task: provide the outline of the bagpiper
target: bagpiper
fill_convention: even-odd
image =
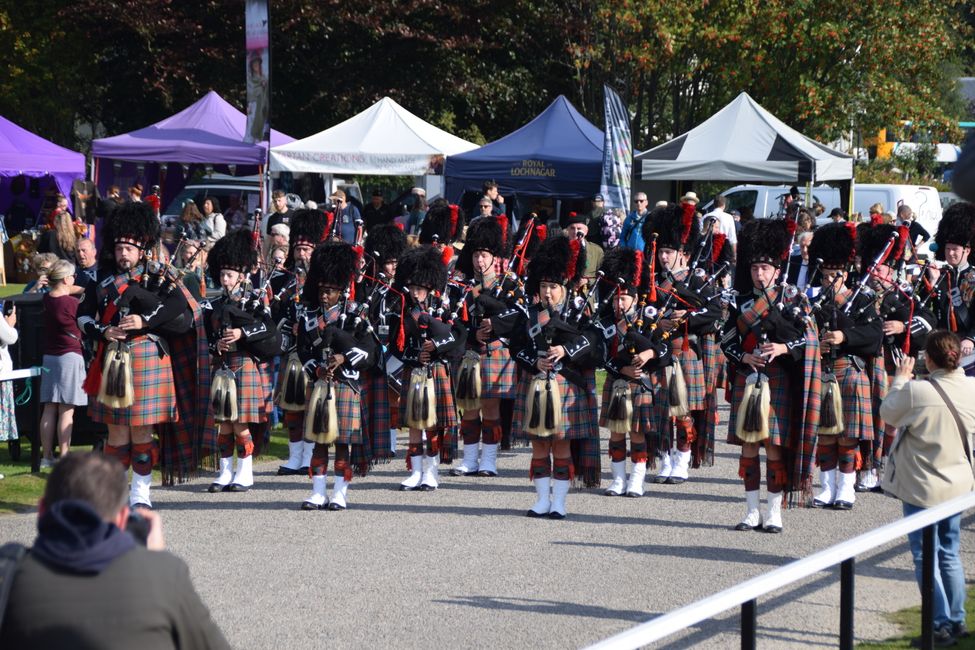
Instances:
[[[775,533],[782,532],[781,511],[786,493],[798,492],[803,498],[812,488],[812,468],[820,406],[820,350],[815,328],[808,316],[808,304],[794,286],[779,282],[791,249],[796,223],[790,220],[756,219],[745,226],[740,237],[735,281],[739,294],[721,335],[721,346],[729,361],[731,414],[729,422],[728,443],[741,446],[739,473],[745,484],[746,516],[735,528],[739,530],[760,530]],[[759,450],[766,448],[766,473],[767,499],[764,513],[759,510],[761,473]]]
[[[86,336],[98,342],[98,351],[85,382],[86,392],[97,398],[89,411],[92,420],[106,424],[109,431],[104,453],[116,457],[127,469],[131,464],[130,506],[151,508],[150,491],[153,467],[158,459],[158,449],[153,440],[154,429],[162,436],[165,426],[178,420],[176,388],[170,352],[170,339],[190,332],[194,324],[194,312],[182,290],[157,272],[150,273],[147,254],[158,241],[159,223],[149,205],[144,203],[126,203],[105,218],[98,282],[90,286],[79,309],[79,326]],[[166,472],[171,476],[175,472],[184,477],[188,471],[195,470],[200,458],[200,439],[189,431],[186,436],[164,442],[175,447]]]
[[[281,358],[278,370],[274,400],[284,412],[284,420],[289,439],[289,458],[278,470],[278,475],[301,475],[309,472],[314,443],[304,440],[303,425],[307,387],[306,380],[297,352],[297,334],[304,307],[301,302],[303,289],[312,255],[316,247],[327,238],[332,226],[331,214],[309,209],[295,211],[291,219],[289,238],[289,253],[283,269],[271,271],[270,280],[272,317],[281,335]]]
[[[491,318],[506,310],[504,299],[508,258],[510,254],[507,216],[476,217],[469,225],[464,245],[457,258],[457,269],[466,279],[465,308],[467,315],[467,348],[456,376],[455,397],[463,415],[460,431],[464,446],[462,463],[450,472],[453,476],[498,476],[497,460],[502,434],[500,401],[514,392],[516,379],[516,366],[506,349],[506,343],[493,331]]]
[[[852,509],[856,496],[855,488],[858,451],[875,440],[871,383],[868,367],[881,352],[883,325],[872,293],[864,291],[869,275],[854,290],[846,285],[857,254],[856,227],[851,221],[820,226],[815,232],[809,250],[809,256],[818,264],[821,288],[812,310],[819,332],[823,389],[816,452],[820,473],[820,490],[813,499],[813,507],[846,510]]]
[[[704,459],[713,455],[713,444],[695,424],[705,422],[706,396],[705,368],[702,359],[701,338],[715,332],[722,315],[715,278],[707,278],[702,264],[701,227],[692,202],[655,209],[644,228],[644,237],[658,273],[655,328],[659,336],[669,341],[672,352],[671,363],[660,367],[653,374],[656,436],[651,439],[651,446],[659,465],[654,483],[679,484],[688,479],[690,466],[699,467]]]
[[[935,236],[935,255],[937,260],[947,264],[941,271],[935,264],[928,268],[929,281],[926,287],[927,293],[934,293],[933,306],[938,319],[938,327],[956,333],[962,341],[961,351],[963,356],[971,355],[975,349],[975,273],[973,265],[972,252],[975,242],[975,205],[967,202],[958,202],[950,206],[944,213]]]
[[[303,432],[306,440],[314,444],[311,462],[312,493],[300,506],[306,510],[345,510],[347,506],[347,490],[353,476],[352,446],[364,447],[360,390],[361,373],[373,365],[376,348],[372,335],[356,323],[357,306],[350,295],[362,251],[342,241],[331,241],[320,245],[313,254],[303,292],[303,301],[306,307],[298,331],[298,353],[311,386],[305,413]],[[334,447],[334,482],[331,498],[327,498],[327,473],[330,447]],[[359,467],[360,474],[367,468]],[[358,455],[366,453],[360,449]]]
[[[599,424],[610,430],[608,447],[612,477],[612,481],[603,493],[607,496],[639,497],[643,495],[648,461],[648,438],[657,432],[650,375],[662,364],[668,364],[672,347],[665,341],[652,339],[644,329],[649,269],[644,261],[643,252],[620,246],[607,251],[600,269],[601,289],[611,293],[612,319],[605,325],[607,354],[604,366],[608,374],[603,388]],[[632,466],[628,480],[626,471],[627,435],[630,439],[630,458]]]
[[[463,349],[465,342],[464,330],[443,303],[443,294],[447,281],[447,267],[443,258],[443,252],[432,246],[421,246],[406,253],[397,265],[395,285],[405,296],[403,309],[396,319],[397,336],[393,352],[403,364],[399,418],[409,429],[407,463],[410,474],[400,485],[401,490],[433,491],[439,487],[439,461],[451,462],[456,444],[458,417],[454,396],[450,368]],[[423,441],[424,434],[426,438],[426,450]]]
[[[366,257],[372,261],[372,268],[367,268],[367,278],[362,287],[367,292],[377,292],[369,307],[369,321],[373,326],[380,349],[375,356],[375,365],[367,370],[363,392],[363,408],[364,426],[372,446],[372,462],[377,463],[385,462],[395,456],[397,433],[399,426],[398,410],[400,396],[398,378],[401,365],[391,352],[394,342],[390,338],[398,333],[391,328],[399,323],[397,317],[403,304],[403,295],[392,287],[398,262],[407,249],[407,238],[402,228],[394,224],[382,224],[371,227],[366,239]]]
[[[591,327],[586,298],[574,292],[585,270],[580,241],[561,237],[547,238],[534,254],[529,266],[525,292],[535,303],[521,307],[522,317],[515,319],[499,318],[493,329],[501,336],[511,336],[510,352],[523,371],[517,391],[513,429],[516,436],[531,442],[532,452],[530,475],[536,490],[536,501],[526,514],[536,518],[565,519],[566,499],[572,480],[576,477],[586,488],[599,486],[600,470],[598,425],[594,417],[597,407],[594,369],[604,358],[603,333]]]
[[[210,492],[232,491],[245,492],[253,485],[253,455],[255,451],[252,429],[267,422],[267,404],[273,387],[259,365],[271,359],[281,350],[280,335],[266,306],[265,294],[251,286],[249,276],[257,264],[258,254],[252,233],[239,229],[228,234],[215,243],[208,257],[208,270],[215,285],[221,288],[221,295],[203,303],[205,323],[212,356],[210,405],[212,418],[218,430],[217,441],[220,458],[219,474],[209,488]],[[233,468],[234,447],[237,451],[237,467]]]
[[[924,281],[924,274],[919,272],[913,282],[906,274],[906,258],[910,250],[907,245],[910,238],[908,226],[865,222],[857,226],[857,246],[861,274],[869,276],[868,285],[878,309],[883,331],[883,354],[872,362],[868,361],[874,422],[874,437],[868,444],[861,443],[861,454],[863,461],[855,488],[857,492],[880,491],[879,475],[894,438],[895,428],[886,425],[880,415],[880,408],[896,369],[896,363],[903,355],[916,356],[923,349],[928,335],[936,325],[936,318],[919,294],[919,284]]]

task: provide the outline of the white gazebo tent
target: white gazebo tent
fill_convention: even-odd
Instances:
[[[805,136],[785,124],[752,99],[743,91],[737,98],[703,123],[673,140],[635,156],[638,178],[645,181],[660,180],[701,180],[769,182],[803,184],[830,181],[850,181],[853,177],[853,158]]]
[[[432,174],[442,175],[445,157],[473,150],[479,146],[459,138],[424,121],[411,113],[390,98],[385,97],[369,108],[339,124],[314,135],[270,149],[270,171],[307,172],[329,174],[397,175],[421,176]]]

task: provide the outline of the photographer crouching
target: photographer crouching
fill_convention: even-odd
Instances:
[[[0,647],[10,650],[23,648],[68,649],[102,648],[230,648],[193,586],[185,562],[164,550],[162,524],[158,514],[143,509],[136,515],[129,514],[127,481],[122,465],[114,458],[98,454],[70,454],[54,466],[39,504],[38,535],[16,572],[5,611],[1,609]]]

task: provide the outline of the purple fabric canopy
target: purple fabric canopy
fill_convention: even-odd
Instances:
[[[153,125],[125,134],[93,140],[92,152],[95,157],[125,160],[162,162],[259,165],[265,163],[267,155],[267,143],[248,144],[243,141],[247,117],[211,90],[203,98],[182,111]],[[292,142],[293,138],[271,129],[271,145],[275,146]]]
[[[61,193],[66,196],[70,195],[73,180],[85,178],[85,158],[83,154],[64,148],[52,143],[0,116],[0,176],[11,177],[22,175],[29,177],[43,177],[49,175],[53,177]]]

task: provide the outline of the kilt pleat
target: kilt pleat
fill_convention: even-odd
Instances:
[[[362,410],[360,394],[345,382],[337,381],[332,383],[336,399],[336,408],[339,425],[339,430],[337,442],[341,444],[358,445],[363,444],[362,420]]]
[[[517,379],[516,374],[516,362],[511,358],[505,345],[500,341],[493,341],[487,344],[487,353],[480,354],[481,390],[481,397],[488,399],[503,399],[509,397],[515,388]]]
[[[591,369],[584,373],[585,389],[568,381],[560,374],[556,375],[562,398],[564,429],[563,434],[554,436],[559,439],[577,440],[591,438],[599,439],[595,378],[595,374]],[[524,431],[524,422],[527,410],[527,394],[533,377],[527,373],[521,372],[516,392],[512,428],[513,434],[520,441],[524,442],[536,437]]]
[[[653,393],[642,386],[643,385],[629,383],[634,414],[631,429],[632,433],[641,433],[647,436],[653,434],[656,420],[653,405]],[[605,415],[611,400],[613,378],[608,375],[602,389],[600,413],[598,423],[600,427],[607,427],[608,425]]]
[[[842,436],[859,440],[872,440],[875,436],[873,417],[873,408],[870,383],[869,377],[865,369],[857,370],[850,362],[848,358],[840,358],[834,365],[834,371],[840,384],[842,400],[844,424],[844,430]]]
[[[674,357],[680,360],[687,390],[688,410],[697,411],[705,409],[706,403],[705,369],[703,364],[693,350],[685,351],[675,344]],[[669,424],[669,385],[666,378],[666,368],[660,368],[655,371],[651,377],[651,383],[654,387],[653,397],[655,418],[654,430],[664,431]]]
[[[89,408],[89,414],[92,420],[101,423],[122,426],[145,426],[178,421],[175,386],[170,355],[160,355],[158,344],[143,336],[129,341],[131,356],[134,393],[134,402],[130,407],[123,409],[114,409],[106,406],[96,399]]]
[[[237,386],[238,423],[259,423],[266,422],[268,418],[267,405],[269,398],[269,392],[266,374],[249,354],[240,351],[236,351],[214,358],[210,372],[215,373],[225,366],[235,374]],[[211,418],[213,408],[211,403]]]
[[[368,461],[372,464],[386,462],[394,456],[391,447],[392,409],[389,397],[388,383],[384,372],[376,368],[366,373],[362,382],[363,389],[362,410],[364,438],[368,441]]]
[[[790,393],[790,379],[789,374],[782,364],[774,363],[767,366],[763,372],[768,378],[768,383],[770,394],[769,428],[770,436],[766,443],[776,446],[782,446],[788,441],[791,414],[792,410],[792,397]],[[727,443],[741,446],[742,442],[735,434],[737,418],[737,412],[742,399],[747,378],[750,373],[739,370],[735,374],[731,392],[729,421]]]
[[[448,367],[442,363],[434,363],[430,365],[432,369],[436,397],[437,429],[457,429],[459,425],[459,419],[454,399],[451,377]],[[401,424],[406,422],[406,403],[405,394],[401,396],[399,407],[399,416]],[[407,385],[409,381],[409,374],[413,369],[405,365],[403,369],[403,385]]]

